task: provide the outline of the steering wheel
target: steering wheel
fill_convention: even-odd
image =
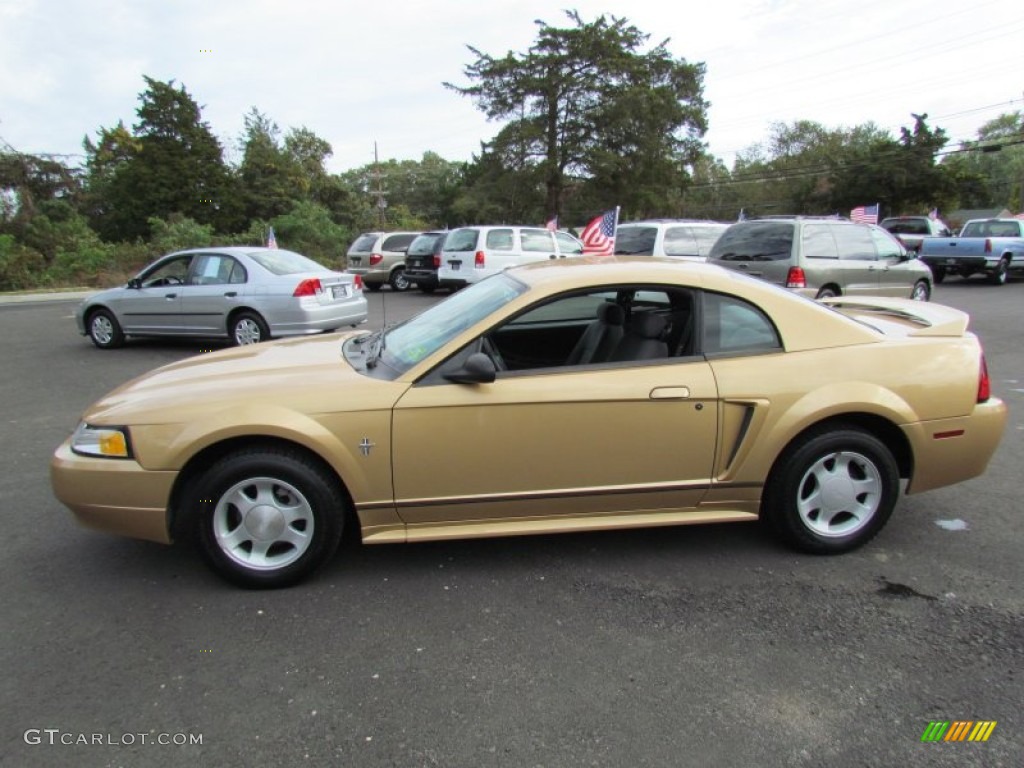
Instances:
[[[179,277],[172,275],[168,275],[164,280],[164,285],[183,285],[183,280]]]
[[[481,344],[480,351],[489,356],[498,371],[502,371],[507,370],[507,366],[501,354],[491,339],[487,336],[481,337]]]

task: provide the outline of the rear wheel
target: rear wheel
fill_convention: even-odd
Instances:
[[[928,301],[930,298],[930,288],[926,280],[918,280],[912,289],[911,298],[918,301]]]
[[[268,340],[270,336],[265,320],[258,314],[250,311],[244,311],[232,316],[229,327],[229,334],[232,344],[240,346],[259,343]]]
[[[765,493],[761,511],[780,538],[797,549],[814,554],[837,554],[857,548],[874,537],[890,517],[898,495],[899,476],[895,460],[884,444],[872,435],[854,427],[840,425],[812,433],[800,442],[791,446],[777,461]]]
[[[1007,282],[1009,269],[1009,259],[1006,257],[1002,257],[999,261],[994,271],[989,274],[988,280],[991,284],[998,285],[1003,285]]]
[[[823,286],[818,292],[816,298],[819,299],[835,297],[839,296],[840,294],[839,290],[833,286]]]
[[[124,335],[119,323],[113,313],[105,309],[98,309],[89,314],[86,322],[89,337],[96,346],[102,349],[111,349],[121,346],[124,341]]]
[[[196,511],[197,539],[205,560],[221,576],[232,583],[249,588],[276,588],[292,585],[307,577],[334,554],[340,542],[343,527],[345,503],[337,481],[323,468],[298,452],[287,448],[262,447],[238,452],[224,457],[203,474],[194,486],[193,507]]]
[[[402,292],[409,290],[411,284],[405,276],[404,269],[402,268],[396,268],[391,274],[389,281],[392,290]]]

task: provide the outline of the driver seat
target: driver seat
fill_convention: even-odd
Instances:
[[[565,365],[583,365],[606,362],[617,347],[624,334],[625,311],[618,303],[606,302],[598,306],[596,319],[588,325],[567,358]]]

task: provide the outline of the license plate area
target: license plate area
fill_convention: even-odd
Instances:
[[[448,264],[452,271],[460,271],[461,265],[461,261],[449,261]]]
[[[347,285],[333,285],[331,288],[331,294],[334,299],[347,298],[349,295],[349,289]]]

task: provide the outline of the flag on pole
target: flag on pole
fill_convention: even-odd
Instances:
[[[614,254],[616,227],[617,229],[618,207],[600,215],[589,222],[581,233],[581,239],[584,245],[583,255],[604,256],[610,256]]]
[[[852,221],[857,222],[874,224],[878,224],[879,206],[877,203],[869,206],[859,206],[851,210],[850,217]]]
[[[267,247],[272,249],[276,249],[278,247],[273,227],[271,225],[267,239]]]
[[[938,220],[939,216],[938,208],[933,208],[928,215],[929,219],[934,220]]]
[[[747,220],[747,217],[745,213],[745,209],[741,208],[737,219],[738,222],[742,222]]]
[[[545,227],[548,231],[557,231],[558,227],[558,219],[557,215],[546,222]]]

